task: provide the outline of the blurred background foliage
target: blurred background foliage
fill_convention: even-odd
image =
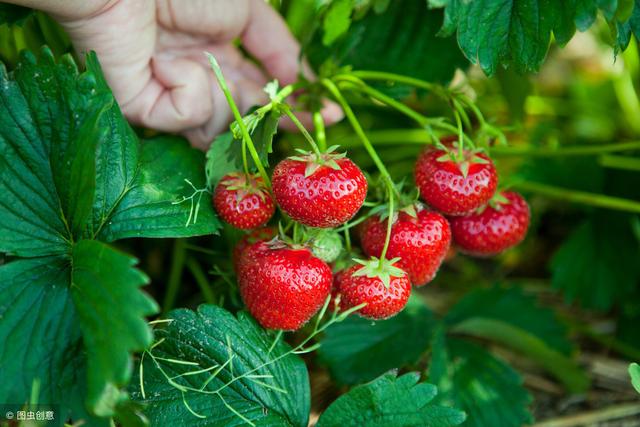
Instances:
[[[500,171],[502,183],[525,193],[533,210],[532,225],[525,243],[496,258],[480,260],[457,254],[450,257],[433,283],[422,289],[404,313],[387,322],[372,323],[356,318],[327,332],[318,360],[309,358],[315,410],[320,410],[348,385],[367,381],[391,368],[423,369],[443,391],[441,399],[459,405],[476,417],[464,425],[516,425],[532,421],[528,407],[534,395],[533,415],[539,419],[636,399],[629,386],[597,370],[605,366],[614,371],[631,360],[640,360],[640,163],[640,53],[636,39],[622,40],[603,11],[589,31],[579,33],[562,49],[553,44],[537,74],[521,74],[516,66],[496,68],[490,79],[478,65],[470,65],[455,37],[438,37],[446,12],[427,8],[425,1],[341,1],[290,0],[276,3],[319,75],[330,75],[342,67],[387,71],[458,87],[474,99],[486,118],[506,132],[509,146],[492,146],[490,150]],[[182,240],[129,240],[119,246],[136,255],[153,282],[150,291],[166,311],[174,307],[194,307],[205,301],[236,310],[241,307],[228,253],[241,234],[227,226],[219,237]],[[354,95],[348,99],[395,178],[411,177],[414,160],[426,141],[415,125],[403,116]],[[58,25],[43,14],[4,5],[0,13],[0,58],[10,70],[22,49],[38,50],[45,43],[58,55],[71,51],[71,44]],[[379,89],[429,116],[447,116],[451,110],[433,94],[399,85],[378,84]],[[361,167],[373,171],[373,164],[364,150],[359,148],[347,122],[328,129],[329,142],[341,144]],[[300,135],[280,133],[274,143],[274,157],[281,158],[303,143]],[[492,320],[492,326],[507,324],[512,328],[499,337],[467,321],[474,316]],[[583,374],[557,361],[577,355]],[[578,398],[563,390],[582,392]]]

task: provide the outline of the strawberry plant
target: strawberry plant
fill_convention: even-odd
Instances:
[[[638,134],[640,59],[636,37],[640,37],[639,1],[445,0],[408,1],[294,0],[275,5],[301,44],[302,55],[315,71],[285,85],[273,80],[263,88],[268,100],[242,112],[214,52],[202,57],[233,115],[232,123],[203,153],[178,136],[132,126],[121,111],[95,53],[74,56],[70,40],[54,20],[41,12],[0,3],[0,325],[0,423],[15,422],[7,415],[50,409],[56,418],[34,425],[211,426],[519,426],[602,405],[587,393],[601,386],[589,358],[613,354],[627,362],[640,359],[636,322],[640,317],[640,222]],[[586,40],[603,50],[588,57],[563,57]],[[330,127],[321,112],[328,102],[340,108],[345,118]],[[549,396],[584,396],[549,408]],[[635,388],[639,384],[636,364],[628,368]]]

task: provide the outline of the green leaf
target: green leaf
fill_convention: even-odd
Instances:
[[[90,73],[79,74],[77,69],[70,57],[66,57],[56,65],[52,54],[48,49],[42,51],[37,61],[35,57],[27,53],[17,67],[13,75],[29,105],[35,134],[41,141],[32,139],[32,145],[43,146],[49,156],[48,165],[42,165],[46,169],[50,169],[64,222],[72,236],[80,236],[87,221],[90,217],[95,190],[95,148],[106,134],[101,129],[101,118],[104,112],[112,108],[115,102],[107,86],[98,85],[94,76]],[[10,141],[15,144],[17,139]]]
[[[550,347],[567,356],[575,350],[575,346],[567,337],[567,331],[565,326],[559,322],[552,310],[540,307],[535,298],[524,294],[520,288],[516,287],[506,288],[498,286],[486,289],[477,289],[468,293],[449,310],[445,319],[446,324],[453,326],[473,318],[485,318],[507,323],[524,330],[544,341]]]
[[[221,226],[211,204],[210,197],[205,190],[205,179],[202,167],[204,160],[202,153],[190,147],[184,139],[170,137],[159,137],[142,143],[138,170],[133,180],[128,186],[97,235],[99,239],[109,241],[132,237],[185,237],[215,233]],[[194,196],[192,205],[190,199],[177,204],[181,198]],[[189,184],[187,180],[193,184],[200,192],[196,192]],[[198,215],[195,224],[193,216],[197,210]],[[191,216],[191,221],[187,226],[187,221]]]
[[[269,352],[274,339],[245,313],[239,313],[237,318],[222,308],[211,305],[201,305],[197,312],[183,309],[169,313],[170,322],[156,332],[158,340],[150,353],[144,354],[142,377],[136,384],[132,397],[146,406],[146,411],[152,426],[239,426],[248,424],[243,418],[257,425],[307,427],[310,408],[310,395],[308,377],[305,365],[299,357],[289,353],[290,347],[281,341]],[[169,383],[165,375],[172,377],[179,387],[190,387],[204,392],[187,390],[183,392]],[[192,375],[184,374],[208,368],[208,371]],[[144,384],[145,396],[141,393],[138,383]]]
[[[200,215],[198,224],[185,225],[193,210],[189,203],[174,204],[181,195],[201,196],[207,192],[189,189],[185,179],[204,188],[203,155],[188,147],[184,140],[162,139],[141,144],[115,103],[94,54],[86,56],[87,71],[80,74],[70,56],[65,56],[56,64],[50,51],[44,48],[38,58],[27,52],[11,75],[0,66],[0,217],[0,252],[26,257],[40,257],[31,261],[16,261],[2,267],[3,302],[0,308],[0,335],[11,341],[16,333],[35,340],[37,349],[27,343],[0,352],[0,364],[4,374],[6,366],[12,378],[24,378],[24,382],[6,382],[0,386],[0,396],[10,396],[4,402],[24,402],[28,400],[33,379],[41,382],[41,401],[60,405],[62,413],[92,425],[108,425],[109,418],[97,419],[93,414],[123,417],[126,395],[118,389],[128,383],[131,373],[131,352],[146,347],[152,341],[144,316],[156,311],[155,303],[136,289],[147,280],[145,276],[131,267],[132,259],[88,238],[115,239],[137,236],[178,237],[213,233],[220,225],[207,198],[199,210]]]
[[[71,294],[77,312],[88,361],[88,404],[98,416],[113,416],[118,402],[124,398],[118,387],[128,384],[131,374],[130,352],[147,348],[152,342],[151,331],[144,318],[159,311],[156,302],[137,289],[148,281],[147,276],[132,267],[136,260],[115,250],[100,242],[88,240],[83,240],[74,246],[72,256],[72,273]]]
[[[631,380],[633,386],[638,393],[640,393],[640,366],[636,363],[631,363],[628,368],[628,370]]]
[[[31,53],[26,53],[11,78],[0,64],[0,176],[0,216],[4,219],[0,225],[0,251],[28,257],[65,253],[72,238],[71,233],[81,227],[87,218],[91,202],[91,160],[85,173],[80,162],[87,159],[87,152],[93,144],[91,131],[96,129],[96,122],[104,104],[110,102],[109,92],[97,91],[89,75],[79,75],[70,57],[66,57],[57,65],[50,51],[44,49],[38,61]],[[70,162],[76,153],[81,154],[76,161]],[[88,191],[87,195],[79,195],[83,191]],[[71,183],[72,173],[76,181]],[[80,146],[88,143],[89,148]]]
[[[625,50],[628,46],[633,33],[640,40],[640,0],[619,0],[620,3],[616,12],[616,18],[609,21],[609,25],[612,33],[615,37],[615,43],[614,45],[616,53]]]
[[[609,310],[614,303],[624,301],[631,293],[640,279],[640,265],[637,261],[640,257],[640,244],[633,234],[630,221],[631,216],[608,212],[594,215],[576,228],[554,255],[551,262],[552,282],[553,287],[562,291],[568,302],[578,301],[583,307],[601,310]]]
[[[416,362],[424,352],[428,349],[432,334],[432,325],[436,322],[432,314],[418,298],[413,296],[403,311],[390,319],[374,322],[355,316],[350,316],[344,321],[331,326],[327,329],[318,353],[321,361],[327,365],[333,378],[344,384],[353,384],[369,381],[393,368],[399,368]]]
[[[69,287],[70,270],[67,261],[56,256],[14,261],[0,267],[0,293],[3,297],[0,301],[0,342],[9,344],[0,347],[0,362],[3,377],[12,379],[0,383],[0,402],[28,403],[34,379],[40,382],[39,402],[57,405],[56,412],[62,419],[71,418],[75,421],[86,421],[93,426],[108,426],[108,420],[95,418],[87,414],[84,404],[86,393],[86,373],[82,351],[81,332],[77,325],[78,318],[70,296]]]
[[[221,226],[204,191],[196,193],[187,181],[191,182],[197,189],[205,189],[205,179],[202,167],[204,160],[201,152],[190,147],[184,139],[173,137],[160,137],[141,143],[124,118],[118,106],[114,105],[103,117],[102,126],[108,132],[96,150],[96,195],[93,210],[93,224],[84,237],[110,241],[133,237],[187,237],[215,233]],[[100,87],[109,90],[96,57],[93,53],[87,57],[87,68],[95,77]],[[195,197],[180,204],[175,203],[183,197]]]
[[[329,46],[342,35],[347,32],[351,23],[351,17],[355,3],[354,0],[335,0],[330,5],[323,19],[323,28],[324,32],[322,41],[324,45]]]
[[[458,43],[468,59],[473,63],[479,65],[488,76],[493,75],[501,64],[513,64],[519,72],[538,71],[546,56],[550,42],[552,31],[559,45],[565,45],[573,36],[576,28],[583,32],[593,24],[600,10],[608,21],[614,23],[618,10],[623,21],[630,8],[617,0],[476,0],[472,1],[456,0],[427,0],[431,7],[445,7],[445,16],[441,33],[447,35],[457,32]]]
[[[442,18],[441,11],[430,11],[424,1],[397,0],[390,3],[387,10],[381,14],[369,13],[362,19],[353,23],[347,33],[329,49],[316,39],[308,48],[308,55],[313,64],[317,66],[330,59],[336,64],[344,66],[349,65],[356,69],[363,69],[392,72],[431,81],[446,83],[451,79],[456,69],[468,65],[453,38],[435,37]]]
[[[432,361],[427,379],[437,385],[440,392],[436,400],[439,404],[451,405],[467,412],[467,419],[463,426],[468,427],[518,427],[531,423],[533,419],[527,407],[532,399],[527,390],[523,387],[521,377],[507,364],[493,356],[481,347],[471,343],[455,339],[444,339],[444,334],[438,334],[432,349]]]
[[[495,287],[491,289],[473,291],[454,306],[445,319],[451,332],[466,334],[481,338],[490,339],[530,357],[559,379],[571,392],[582,392],[589,386],[588,377],[569,356],[574,348],[566,336],[566,328],[558,322],[551,310],[538,307],[534,298],[526,296],[517,288],[505,289]]]
[[[3,378],[11,378],[11,381],[3,381],[0,387],[0,401],[18,403],[26,401],[30,393],[32,383],[34,379],[41,379],[41,401],[49,403],[57,403],[65,397],[57,386],[57,381],[70,359],[61,349],[66,349],[76,344],[80,339],[79,331],[74,325],[77,320],[74,308],[69,296],[68,284],[69,271],[64,259],[55,257],[19,260],[0,267],[0,320],[0,342],[7,344],[0,347],[0,364]]]
[[[242,155],[242,141],[234,138],[232,132],[227,132],[218,136],[211,145],[206,156],[206,179],[208,187],[213,189],[220,179],[225,175],[229,173],[244,170]],[[275,112],[271,112],[264,117],[257,125],[252,134],[252,140],[259,155],[260,160],[264,166],[269,166],[268,156],[272,151],[272,144],[274,135],[276,134],[280,115]],[[250,155],[247,148],[247,160],[250,172],[254,172],[257,168]]]
[[[317,427],[337,427],[354,426],[381,427],[392,426],[396,427],[413,426],[443,427],[460,425],[465,419],[465,413],[450,407],[434,405],[433,399],[438,394],[435,385],[421,382],[419,373],[409,373],[398,377],[394,371],[381,376],[370,383],[355,387],[347,393],[340,397],[326,409],[317,423]]]

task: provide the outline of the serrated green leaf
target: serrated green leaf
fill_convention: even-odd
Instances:
[[[619,4],[618,0],[566,0],[562,1],[544,0],[428,0],[430,7],[445,7],[445,17],[440,34],[449,35],[457,31],[457,37],[460,47],[470,61],[481,66],[487,75],[493,75],[501,64],[513,64],[520,72],[538,71],[547,54],[552,32],[559,44],[564,45],[573,37],[576,28],[583,32],[593,25],[599,11],[612,23],[617,12],[624,16],[630,12],[628,5]]]
[[[637,261],[640,257],[640,246],[632,231],[629,215],[608,212],[594,215],[575,229],[554,255],[551,262],[552,282],[553,287],[562,291],[569,302],[576,301],[585,307],[601,310],[609,310],[614,303],[624,301],[631,293],[640,279],[640,265]]]
[[[328,46],[332,44],[341,36],[347,32],[351,23],[351,17],[355,4],[354,0],[334,0],[331,3],[323,19],[323,30],[324,32],[322,41],[324,45]]]
[[[97,235],[100,240],[111,241],[132,237],[185,237],[215,233],[222,226],[212,207],[209,194],[203,191],[197,195],[187,181],[191,182],[197,189],[204,190],[206,185],[202,167],[204,160],[202,153],[190,147],[185,140],[173,137],[160,137],[142,142],[138,171]],[[199,201],[197,222],[185,225],[192,206],[190,201],[175,203],[182,197],[187,197],[194,196],[194,204]]]
[[[353,316],[328,328],[318,353],[321,361],[328,366],[332,376],[338,381],[345,384],[353,384],[369,381],[390,369],[402,367],[416,362],[427,349],[431,340],[432,326],[435,321],[432,314],[417,297],[412,296],[404,310],[397,315],[387,320],[374,322],[359,317]]]
[[[141,271],[132,268],[136,260],[115,250],[100,242],[83,239],[74,246],[72,256],[72,272],[71,295],[75,306],[87,353],[88,365],[88,404],[98,416],[113,416],[118,402],[124,399],[119,388],[127,384],[131,375],[130,353],[148,347],[152,341],[151,331],[144,318],[159,311],[156,303],[138,288],[149,281]]]
[[[0,347],[0,363],[3,378],[12,379],[0,382],[0,402],[25,403],[30,399],[33,381],[37,379],[40,383],[38,402],[57,405],[56,414],[62,419],[70,418],[74,421],[83,421],[93,426],[109,426],[108,419],[99,419],[88,415],[84,403],[86,395],[86,375],[80,330],[76,313],[69,291],[70,270],[65,259],[58,257],[43,257],[16,261],[0,266],[0,293],[3,297],[0,303],[0,342],[8,344]]]
[[[639,393],[640,393],[640,366],[636,363],[631,363],[628,368],[628,370],[631,380],[633,386],[635,390]]]
[[[269,352],[274,339],[245,313],[240,313],[237,318],[222,308],[211,305],[202,305],[197,312],[183,309],[169,313],[170,322],[157,331],[158,345],[153,347],[152,354],[156,357],[161,368],[170,376],[183,375],[174,379],[180,384],[199,389],[206,383],[204,390],[212,392],[220,389],[220,394],[205,394],[192,391],[182,392],[171,386],[148,354],[144,357],[142,379],[146,397],[142,397],[139,378],[132,384],[132,397],[146,406],[146,412],[153,426],[217,426],[226,427],[248,425],[245,421],[226,406],[225,402],[243,417],[258,425],[307,427],[310,406],[310,393],[306,367],[300,358],[292,354],[283,356],[291,348],[281,341]],[[183,374],[216,366],[225,366],[212,378],[213,369],[194,375]],[[261,375],[265,377],[251,379],[246,374]],[[165,359],[177,360],[183,363],[169,362]],[[231,354],[234,358],[228,363]]]
[[[88,79],[79,76],[71,58],[66,58],[56,65],[50,51],[45,49],[38,60],[27,52],[10,78],[0,64],[0,194],[0,216],[4,219],[0,225],[0,251],[28,257],[65,253],[72,238],[70,224],[76,229],[86,220],[92,197],[75,197],[86,185],[90,190],[91,173],[75,186],[70,185],[70,176],[72,171],[81,176],[77,161],[72,168],[69,163],[75,151],[69,144],[69,140],[90,144],[91,131],[80,135],[85,119],[90,123],[96,120],[104,102],[110,102],[108,93],[96,92]]]
[[[454,39],[435,37],[443,14],[439,11],[428,10],[425,1],[397,0],[390,3],[386,11],[381,14],[370,13],[357,22],[353,22],[346,35],[328,49],[317,39],[308,47],[308,56],[316,66],[330,59],[336,64],[343,66],[349,65],[356,69],[386,71],[410,76],[426,80],[446,83],[451,79],[456,69],[467,65]],[[411,91],[400,85],[389,87],[385,85],[380,88],[386,92],[389,88],[396,92],[400,87],[404,88],[394,95],[407,96]]]
[[[420,426],[443,427],[460,425],[465,419],[465,413],[450,407],[434,405],[433,399],[438,394],[435,385],[421,382],[419,373],[409,373],[398,377],[394,371],[381,376],[373,381],[356,387],[340,397],[326,409],[318,421],[317,427],[335,427],[354,426],[381,427],[392,426],[397,427]]]
[[[62,333],[48,314],[38,311],[37,323],[24,322],[24,335],[47,341],[36,350],[26,344],[16,351],[8,350],[0,355],[2,370],[8,366],[11,378],[25,378],[25,383],[4,382],[0,387],[0,396],[11,395],[5,402],[25,402],[29,397],[31,383],[35,378],[41,382],[42,400],[61,405],[62,413],[75,420],[84,420],[90,425],[108,425],[109,418],[98,419],[88,413],[84,401],[93,414],[111,415],[126,397],[119,389],[130,377],[130,353],[149,344],[150,336],[143,316],[155,310],[155,304],[136,290],[145,277],[129,266],[131,259],[96,241],[82,240],[87,238],[116,239],[135,236],[183,236],[212,233],[220,226],[206,197],[198,224],[187,228],[184,223],[191,211],[190,206],[173,204],[185,187],[185,178],[204,188],[203,157],[176,137],[141,144],[115,103],[94,54],[86,57],[87,71],[80,74],[70,56],[63,57],[56,64],[50,51],[45,48],[38,58],[27,52],[11,75],[0,66],[0,216],[0,251],[26,257],[41,257],[29,264],[22,260],[1,268],[19,276],[1,283],[14,283],[16,293],[3,292],[4,303],[0,308],[0,335],[22,331],[23,325],[10,322],[38,309],[40,298],[50,297],[56,309],[64,309],[64,316],[55,310],[51,312],[66,322]]]
[[[428,380],[438,386],[440,393],[436,399],[436,403],[454,406],[466,412],[467,418],[463,425],[467,427],[519,427],[530,423],[534,420],[527,407],[532,399],[529,393],[522,385],[522,378],[509,365],[495,357],[478,345],[452,338],[445,339],[443,334],[437,334],[432,347],[432,362],[429,372]]]
[[[474,291],[466,296],[453,307],[445,319],[452,333],[461,333],[492,340],[530,357],[555,376],[572,392],[582,392],[589,386],[588,377],[569,356],[574,348],[567,338],[565,327],[557,321],[552,311],[538,307],[534,298],[527,297],[518,288],[504,289],[497,287],[491,289]]]

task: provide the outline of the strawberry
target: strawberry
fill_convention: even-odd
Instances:
[[[270,242],[261,242],[250,246],[243,254],[239,263],[238,279],[241,296],[249,311],[263,327],[271,329],[294,330],[299,329],[316,313],[326,300],[331,290],[332,282],[332,272],[328,265],[316,257],[307,249],[288,245],[281,241],[277,240]]]
[[[356,312],[363,317],[376,320],[386,319],[398,313],[405,307],[411,292],[411,284],[408,277],[404,271],[394,265],[398,260],[380,260],[375,257],[368,261],[357,261],[360,263],[338,273],[337,290],[340,295],[340,305],[343,310],[363,304],[367,304]]]
[[[400,258],[398,266],[406,271],[412,283],[417,286],[424,285],[433,279],[449,249],[451,240],[451,233],[449,224],[443,216],[433,211],[426,209],[419,203],[399,212],[392,225],[390,243],[387,251],[386,258]],[[363,251],[370,256],[381,256],[386,236],[388,222],[377,216],[373,216],[365,221],[360,237]]]
[[[325,228],[332,228],[344,223],[353,217],[363,204],[367,193],[367,181],[361,170],[349,159],[337,154],[327,153],[320,155],[306,153],[299,157],[292,157],[283,160],[275,167],[272,178],[273,193],[278,204],[292,219],[307,226]]]
[[[497,176],[495,168],[489,157],[484,154],[468,150],[464,150],[460,159],[456,153],[457,149],[453,146],[450,150],[429,148],[420,155],[415,166],[415,176],[416,184],[420,192],[420,197],[430,206],[446,215],[454,216],[467,214],[484,205],[489,201],[495,192],[497,185]]]
[[[530,211],[527,203],[522,196],[514,192],[506,192],[497,195],[486,207],[466,216],[450,218],[454,242],[459,249],[465,253],[477,256],[490,256],[498,254],[503,251],[520,243],[526,235],[530,219]]]
[[[213,197],[213,203],[216,210],[223,220],[235,227],[241,229],[250,229],[262,226],[268,222],[275,212],[275,205],[273,199],[265,185],[263,179],[258,175],[247,175],[243,173],[236,172],[224,176],[216,186]]]
[[[315,256],[328,263],[334,262],[340,255],[343,249],[342,239],[339,233],[333,230],[318,229],[320,230],[313,230],[309,233],[310,237],[309,246]]]
[[[257,243],[270,240],[278,233],[273,227],[265,227],[263,228],[255,229],[244,235],[236,244],[232,253],[232,260],[235,270],[237,271],[240,258],[244,251],[250,246]]]

